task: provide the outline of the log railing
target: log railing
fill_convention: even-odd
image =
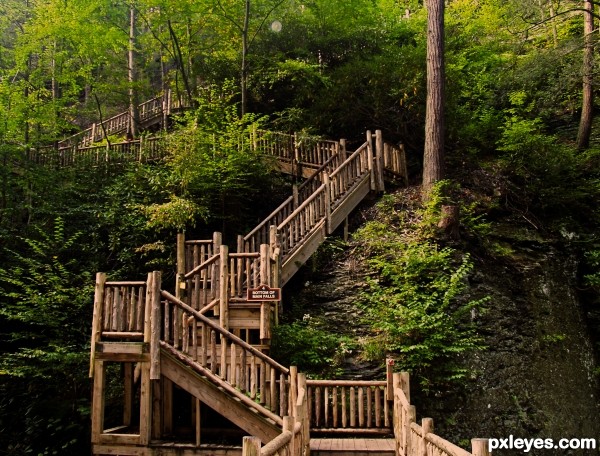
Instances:
[[[420,425],[416,421],[416,407],[410,403],[409,373],[393,373],[393,427],[396,444],[396,453],[400,456],[489,456],[487,439],[471,439],[471,453],[465,450],[435,434],[432,418],[423,418]]]
[[[329,176],[329,187],[331,207],[334,209],[343,197],[361,178],[370,173],[369,161],[371,158],[369,148],[369,143],[364,143],[334,171]]]
[[[106,136],[124,134],[129,128],[131,115],[129,111],[125,111],[107,119],[100,123],[94,123],[88,128],[63,140],[58,143],[59,149],[67,147],[86,147],[103,140]],[[181,103],[173,102],[170,90],[167,93],[143,102],[138,106],[139,118],[140,123],[146,123],[152,119],[163,116],[166,112],[168,114],[174,109],[181,107],[186,107],[190,104],[186,102]]]
[[[307,380],[311,430],[330,433],[359,431],[389,434],[391,420],[390,407],[387,398],[387,381],[319,380]]]
[[[198,364],[233,387],[238,388],[252,400],[257,402],[281,417],[288,414],[289,386],[289,369],[281,365],[254,347],[166,291],[160,291],[163,302],[163,317],[164,327],[161,339],[163,345],[169,346]]]
[[[243,438],[242,456],[304,456],[310,453],[310,434],[307,397],[308,391],[306,378],[304,374],[297,373],[292,366],[291,373],[291,377],[292,384],[290,390],[290,415],[283,417],[282,433],[263,446],[259,438],[251,436]]]
[[[292,189],[292,195],[288,198],[248,234],[243,237],[243,251],[249,252],[256,251],[259,245],[272,242],[270,231],[270,226],[278,226],[285,220],[321,186],[324,180],[325,175],[332,172],[339,167],[343,160],[343,156],[339,153],[335,153],[324,163],[307,179],[299,186],[294,185]]]
[[[162,159],[166,152],[164,137],[152,137],[135,140],[86,147],[68,146],[57,149],[44,149],[39,151],[31,150],[29,158],[40,165],[56,167],[64,167],[77,165],[92,166],[104,163],[122,163],[135,161],[142,162],[148,162]]]
[[[327,184],[322,184],[319,188],[277,227],[281,252],[283,258],[290,254],[294,249],[301,245],[303,240],[318,226],[323,222],[330,211],[330,203],[328,199]]]
[[[278,132],[272,132],[261,130],[255,130],[252,135],[252,142],[255,149],[261,150],[265,153],[276,157],[283,161],[292,162],[315,168],[319,167],[333,156],[343,151],[344,146],[344,142],[325,140],[317,137],[295,134],[289,134]]]

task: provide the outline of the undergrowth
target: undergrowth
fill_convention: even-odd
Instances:
[[[427,392],[446,384],[464,380],[468,374],[460,365],[460,356],[483,348],[482,338],[478,336],[471,318],[473,310],[482,310],[488,298],[470,299],[466,297],[469,275],[473,269],[473,263],[468,255],[448,246],[443,246],[437,238],[436,226],[439,220],[441,205],[445,203],[449,183],[445,181],[437,186],[426,204],[422,205],[417,197],[409,198],[407,194],[385,196],[377,206],[374,220],[367,222],[354,236],[368,267],[367,288],[361,297],[366,319],[373,333],[363,340],[364,356],[369,359],[394,358],[397,368],[415,373],[422,389]]]

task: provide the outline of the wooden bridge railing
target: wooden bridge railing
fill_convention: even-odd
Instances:
[[[29,159],[41,165],[55,167],[66,167],[80,164],[84,166],[95,166],[104,163],[122,163],[135,161],[142,162],[148,162],[162,159],[166,152],[164,137],[153,137],[129,141],[85,147],[69,146],[58,149],[51,148],[38,151],[32,150],[29,154]]]
[[[387,381],[319,380],[308,380],[309,411],[311,420],[311,430],[329,433],[340,432],[364,432],[389,434],[391,427],[390,407],[387,398]]]
[[[469,452],[446,440],[434,434],[433,420],[429,418],[424,418],[419,426],[416,421],[416,407],[410,404],[410,397],[409,374],[404,372],[393,374],[393,426],[396,443],[396,453],[400,456],[489,456],[487,439],[471,439],[472,451]]]

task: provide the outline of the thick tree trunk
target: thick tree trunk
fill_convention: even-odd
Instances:
[[[136,42],[136,12],[133,2],[130,6],[130,21],[128,59],[128,71],[129,93],[129,105],[130,117],[128,137],[135,138],[139,132],[139,117],[137,89],[134,84],[137,82],[136,71],[136,64],[135,60],[136,54],[135,50]]]
[[[424,157],[423,170],[423,195],[427,194],[435,182],[443,178],[444,174],[444,102],[445,98],[444,89],[445,82],[444,55],[444,0],[428,0],[427,4],[428,12],[427,51],[427,90]]]
[[[244,21],[242,31],[242,53],[241,70],[240,79],[241,101],[241,115],[243,116],[247,111],[247,72],[248,74],[247,65],[248,43],[249,15],[250,17],[250,0],[245,0],[245,10]]]
[[[593,72],[594,60],[593,37],[594,24],[593,9],[593,4],[590,0],[585,0],[583,5],[584,9],[584,47],[583,66],[582,70],[583,74],[582,110],[577,140],[577,145],[579,149],[587,149],[589,146],[593,116]]]

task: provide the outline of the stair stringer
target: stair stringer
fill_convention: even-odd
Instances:
[[[165,377],[219,413],[249,434],[258,437],[265,444],[281,434],[281,428],[271,420],[253,410],[232,396],[226,391],[218,386],[209,379],[195,371],[192,367],[177,359],[165,350],[161,349],[161,375]]]

